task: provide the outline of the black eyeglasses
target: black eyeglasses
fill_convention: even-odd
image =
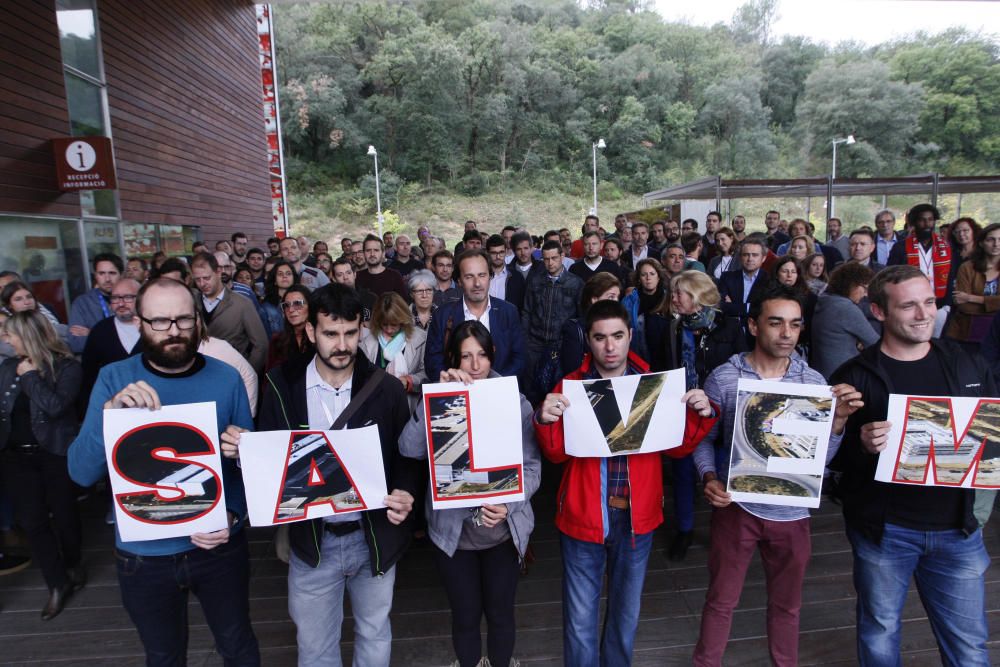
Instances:
[[[195,316],[190,315],[186,316],[181,316],[177,318],[153,318],[149,319],[140,316],[140,320],[148,324],[153,331],[168,331],[174,324],[180,330],[190,330],[194,328],[197,320]]]
[[[109,301],[113,303],[117,301],[129,302],[133,302],[137,299],[136,295],[112,295],[109,300]]]
[[[303,308],[307,305],[306,301],[302,300],[294,300],[287,302],[282,302],[281,307],[284,310],[295,308]]]

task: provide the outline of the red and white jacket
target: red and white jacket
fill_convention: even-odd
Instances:
[[[540,448],[544,456],[552,462],[565,464],[558,495],[556,527],[567,536],[586,542],[603,543],[607,533],[607,459],[598,457],[576,457],[566,454],[562,419],[550,424],[540,424],[536,416],[534,425]],[[647,533],[658,527],[663,521],[663,487],[661,454],[674,458],[682,458],[691,453],[712,428],[718,416],[704,418],[688,407],[684,437],[681,446],[659,452],[630,455],[628,461],[632,531],[635,535]],[[638,374],[650,372],[647,363],[630,351],[627,374]],[[580,380],[591,376],[591,357],[587,353],[580,368],[566,376],[565,380]],[[562,393],[562,381],[552,391]],[[720,409],[713,404],[713,409],[717,416]]]

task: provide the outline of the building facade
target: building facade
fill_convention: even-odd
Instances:
[[[236,0],[7,0],[0,28],[0,190],[0,270],[18,270],[34,288],[40,300],[55,307],[64,318],[69,300],[89,288],[88,259],[103,251],[147,258],[160,249],[171,255],[185,254],[197,238],[211,243],[242,229],[254,245],[262,245],[273,233],[270,183],[264,122],[256,12],[253,2]],[[116,189],[65,191],[59,189],[52,140],[80,136],[110,137],[117,183]]]

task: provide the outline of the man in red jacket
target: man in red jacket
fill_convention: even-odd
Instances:
[[[570,456],[566,453],[562,417],[569,404],[560,384],[547,396],[535,414],[535,427],[542,453],[553,463],[565,463],[558,499],[556,525],[560,532],[563,568],[564,663],[576,667],[604,665],[625,666],[631,663],[632,646],[639,616],[641,594],[654,530],[662,523],[663,484],[660,452],[606,458]],[[580,368],[564,378],[570,380],[608,378],[648,372],[648,364],[628,350],[632,334],[626,309],[617,301],[599,301],[588,309],[585,332],[591,352]],[[715,411],[703,391],[697,388],[682,396],[688,407],[683,445],[662,452],[670,457],[683,457],[693,450],[716,422]],[[598,634],[599,605],[605,569],[608,573],[608,602],[603,637]]]

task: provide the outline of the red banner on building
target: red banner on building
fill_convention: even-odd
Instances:
[[[280,129],[280,112],[277,87],[276,61],[273,37],[272,8],[270,4],[257,4],[256,8],[263,96],[264,119],[267,141],[268,159],[271,187],[273,227],[277,236],[282,237],[288,233],[287,207],[283,155],[283,148]]]

